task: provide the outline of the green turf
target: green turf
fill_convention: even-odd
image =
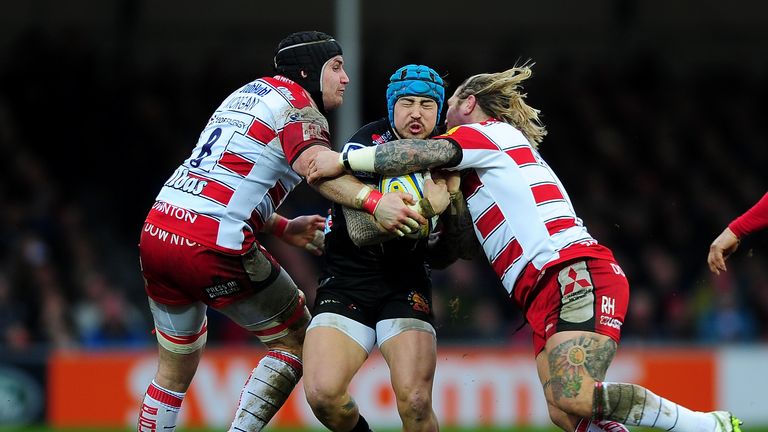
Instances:
[[[28,426],[16,427],[0,426],[0,432],[135,432],[135,429],[106,428],[55,428],[47,426]],[[530,427],[517,427],[512,429],[504,428],[470,428],[448,427],[441,427],[441,432],[549,432],[558,432],[559,430],[554,428]],[[326,429],[279,428],[267,428],[264,432],[326,432]],[[175,432],[222,432],[221,428],[216,429],[206,428],[179,428]],[[397,432],[401,429],[381,429],[377,428],[375,432]],[[767,428],[760,432],[768,432]]]
[[[57,428],[42,426],[6,427],[0,425],[0,432],[134,432],[136,429],[122,429],[84,428]],[[553,428],[530,428],[532,427],[524,428],[522,427],[513,429],[493,428],[471,428],[441,427],[441,432],[542,432],[558,432]],[[287,428],[273,429],[266,428],[265,432],[325,432],[325,429],[289,429]],[[176,432],[220,432],[224,429],[210,429],[206,428],[202,429],[184,428],[179,428]],[[399,429],[376,429],[376,432],[394,432],[399,431]],[[768,432],[768,428],[766,430],[762,432]]]
[[[136,429],[122,429],[84,428],[55,428],[44,426],[24,426],[20,427],[0,426],[0,432],[134,432]],[[441,427],[441,432],[551,432],[556,432],[560,430],[553,428],[530,427],[502,428],[471,428]],[[325,432],[325,429],[290,429],[286,428],[274,429],[267,428],[265,432]],[[224,429],[197,429],[179,428],[176,432],[220,432]],[[764,426],[747,427],[745,430],[742,425],[742,430],[746,432],[768,432],[768,425]],[[399,429],[376,429],[376,432],[395,432]],[[633,431],[641,432],[652,431],[652,429],[640,428],[632,428]]]

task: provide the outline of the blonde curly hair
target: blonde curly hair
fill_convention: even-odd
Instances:
[[[485,113],[501,121],[511,124],[521,131],[536,149],[547,133],[545,127],[539,118],[539,110],[531,107],[525,103],[526,94],[521,92],[521,83],[532,75],[531,64],[526,63],[520,66],[516,66],[503,72],[480,74],[469,77],[459,87],[456,93],[456,97],[462,100],[473,94],[478,104]]]

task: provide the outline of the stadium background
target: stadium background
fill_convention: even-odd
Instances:
[[[536,62],[534,78],[526,85],[530,104],[542,110],[549,133],[540,151],[558,173],[592,235],[613,249],[632,283],[632,297],[615,376],[633,378],[670,391],[700,410],[723,404],[758,423],[768,424],[760,389],[767,388],[764,359],[768,334],[768,277],[765,234],[747,238],[725,275],[714,279],[704,266],[708,245],[728,221],[756,202],[766,189],[768,90],[768,5],[757,0],[715,1],[610,0],[466,3],[462,2],[250,1],[32,0],[0,4],[0,289],[0,425],[28,423],[98,427],[125,424],[152,371],[151,321],[138,272],[136,244],[142,221],[160,186],[190,151],[210,113],[229,92],[249,80],[268,74],[275,44],[289,32],[306,29],[324,30],[342,39],[351,77],[345,113],[332,116],[332,134],[337,145],[358,125],[385,115],[384,90],[389,74],[404,63],[426,63],[445,75],[451,91],[469,74],[502,70],[530,57]],[[441,350],[435,406],[446,423],[465,427],[546,424],[530,353],[530,336],[519,314],[507,301],[484,262],[462,262],[435,274],[435,309]],[[186,405],[189,425],[225,426],[240,387],[259,352],[253,338],[211,313],[208,358]],[[376,356],[356,384],[357,395],[378,426],[398,427],[386,389],[386,368]],[[265,238],[265,242],[311,299],[315,291],[318,259]],[[288,216],[324,212],[328,205],[307,187],[300,187],[279,210]],[[277,424],[291,427],[313,425],[297,393]],[[514,391],[470,382],[509,382]],[[96,412],[112,412],[110,419],[100,419]]]

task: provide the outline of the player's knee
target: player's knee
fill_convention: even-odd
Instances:
[[[321,421],[325,422],[331,419],[335,413],[339,412],[344,404],[344,398],[345,392],[341,389],[314,382],[310,380],[305,380],[304,385],[305,393],[307,401],[314,413]]]
[[[396,395],[398,411],[402,419],[407,419],[411,421],[423,421],[428,419],[432,410],[432,403],[430,394],[427,389],[420,389],[408,389],[404,391],[398,391]]]
[[[159,360],[158,369],[155,378],[157,384],[162,387],[172,391],[185,392],[188,388],[195,374],[201,355],[201,349],[187,354],[178,354],[161,348],[159,355]]]

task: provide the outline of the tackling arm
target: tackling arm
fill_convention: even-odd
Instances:
[[[314,183],[313,185],[318,192],[326,198],[343,206],[353,208],[360,208],[360,204],[356,198],[358,195],[366,186],[361,182],[351,175],[344,175],[331,179],[324,179]],[[327,147],[318,143],[318,145],[313,146],[304,151],[296,160],[293,165],[293,169],[300,175],[306,177],[308,174],[310,162],[315,155],[320,152],[327,151]]]
[[[312,162],[310,181],[324,177],[333,177],[344,170],[374,172],[393,176],[440,167],[450,167],[458,165],[462,158],[461,148],[454,142],[443,139],[433,140],[411,139],[401,139],[366,148],[346,151],[338,156],[338,161],[331,160],[327,157],[317,158]]]
[[[461,160],[461,149],[455,144],[447,140],[430,140],[406,139],[391,142],[376,146],[374,168],[376,172],[387,175],[396,175],[445,166],[456,166]]]
[[[363,209],[374,216],[379,223],[388,231],[402,235],[427,223],[426,219],[416,212],[408,207],[404,201],[406,194],[398,193],[388,193],[383,195],[367,186],[351,175],[342,175],[334,178],[319,179],[311,184],[326,198],[351,209]],[[310,164],[317,156],[325,154],[337,154],[328,149],[324,144],[319,143],[305,150],[295,161],[292,167],[299,174],[305,177],[309,175]]]

